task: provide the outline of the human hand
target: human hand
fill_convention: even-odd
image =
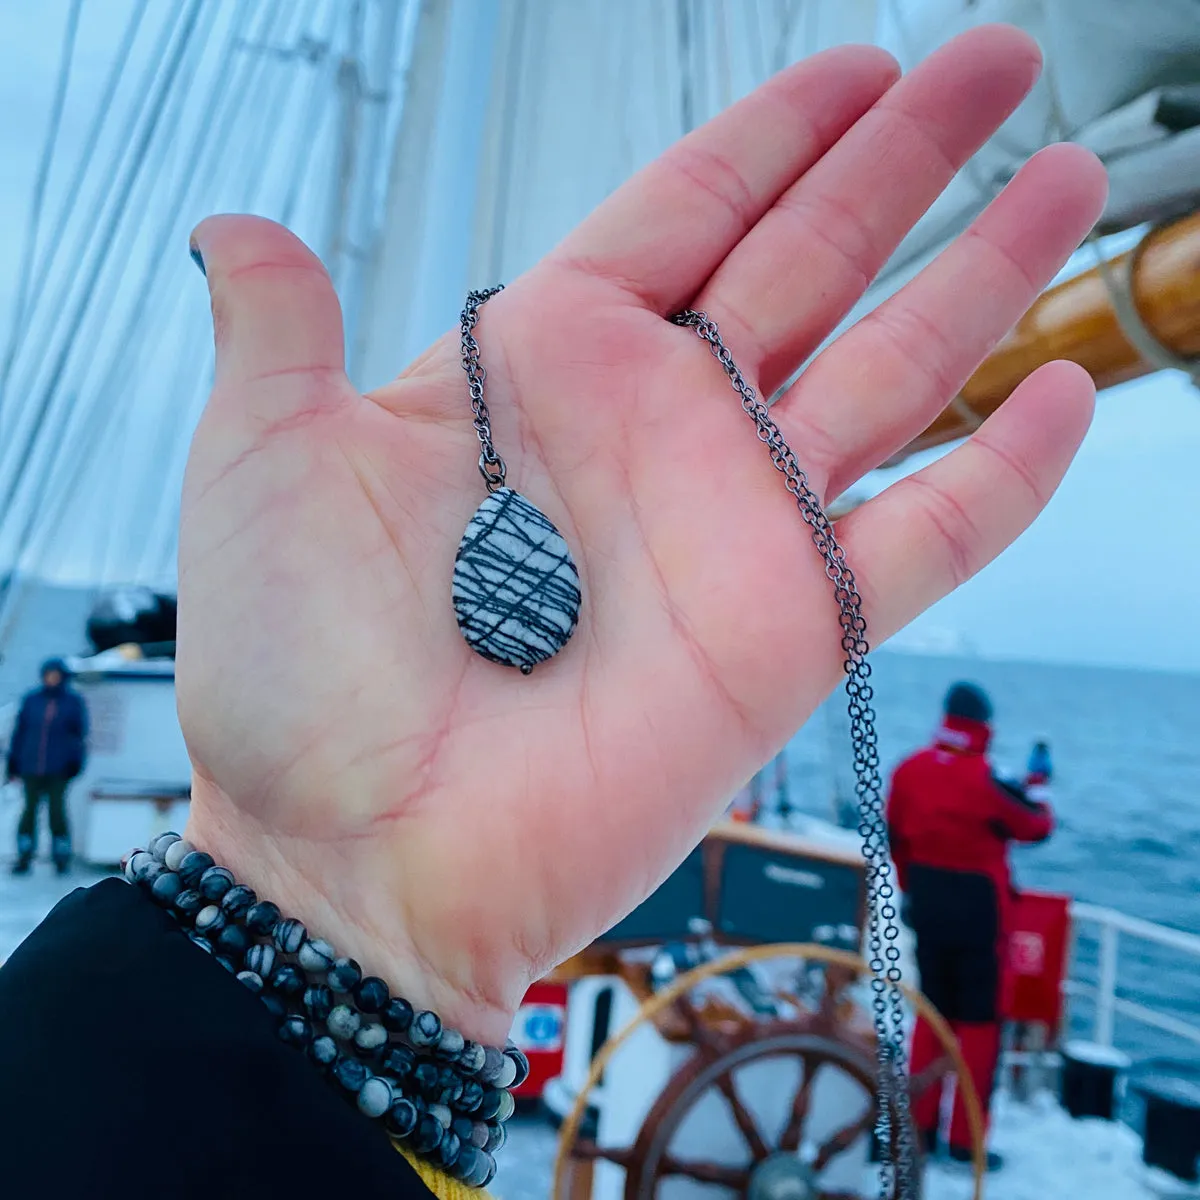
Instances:
[[[835,327],[911,225],[1029,89],[1039,68],[1035,45],[1010,28],[969,32],[897,84],[893,61],[875,48],[840,48],[793,67],[680,143],[622,188],[550,255],[483,309],[478,329],[496,438],[513,486],[540,507],[566,536],[583,580],[582,623],[566,649],[527,678],[474,656],[457,630],[449,592],[456,548],[484,493],[457,333],[448,334],[392,383],[365,398],[345,378],[340,313],[330,282],[314,256],[282,228],[251,217],[216,217],[194,233],[212,291],[217,347],[216,385],[194,440],[185,489],[180,550],[178,704],[195,771],[190,836],[259,889],[418,1002],[480,1039],[501,1040],[527,984],[625,914],[685,856],[737,789],[805,720],[841,676],[840,630],[824,564],[719,366],[697,338],[664,318],[689,305],[709,311],[748,378],[769,396]],[[1037,156],[977,223],[919,278],[823,352],[772,410],[819,494],[831,499],[925,428],[1076,247],[1103,207],[1104,173],[1084,150],[1057,146]],[[1027,526],[1058,484],[1090,421],[1093,387],[1080,368],[1058,363],[1035,373],[970,441],[838,522],[876,645],[988,562]]]

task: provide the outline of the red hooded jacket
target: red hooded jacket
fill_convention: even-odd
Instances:
[[[906,891],[909,869],[916,865],[987,876],[993,881],[1002,908],[1012,892],[1007,849],[1009,841],[1033,843],[1046,839],[1053,830],[1053,814],[1048,804],[1033,798],[1040,789],[1011,787],[996,780],[986,756],[991,729],[984,723],[948,716],[933,745],[904,761],[893,774],[887,807],[890,845],[900,887]]]

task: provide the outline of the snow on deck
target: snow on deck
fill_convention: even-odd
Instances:
[[[987,1180],[986,1200],[1143,1200],[1172,1195],[1198,1195],[1162,1173],[1149,1171],[1142,1165],[1140,1140],[1128,1127],[1096,1121],[1072,1121],[1047,1094],[1023,1105],[1003,1096],[996,1101],[992,1147],[1005,1156],[1005,1167]],[[15,878],[8,874],[8,861],[0,846],[0,963],[71,888],[91,885],[101,874],[77,866],[65,880],[57,877],[47,862],[38,862],[31,877]],[[534,1200],[549,1198],[557,1132],[538,1118],[516,1117],[510,1125],[510,1141],[499,1157],[500,1169],[491,1190],[496,1200]],[[934,1163],[927,1172],[924,1200],[971,1200],[970,1173],[956,1165]]]

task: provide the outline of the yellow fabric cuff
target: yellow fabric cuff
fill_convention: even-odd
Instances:
[[[490,1200],[488,1193],[468,1187],[460,1182],[404,1149],[398,1146],[396,1148],[412,1166],[421,1179],[438,1200]]]

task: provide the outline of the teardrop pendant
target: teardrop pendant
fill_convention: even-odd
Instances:
[[[551,521],[535,505],[509,487],[500,487],[483,501],[468,524],[456,556],[452,590],[453,602],[460,631],[471,648],[486,659],[530,673],[534,665],[553,656],[568,642],[577,624],[581,602],[580,578],[565,540]]]

